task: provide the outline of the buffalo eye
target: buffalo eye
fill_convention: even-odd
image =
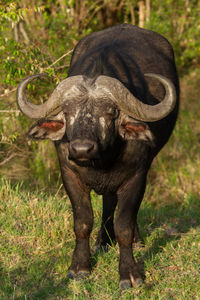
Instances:
[[[109,118],[112,119],[116,119],[119,115],[119,111],[116,109],[110,109],[104,113],[104,116]]]

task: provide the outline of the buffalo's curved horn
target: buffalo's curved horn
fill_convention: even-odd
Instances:
[[[26,116],[32,119],[37,119],[45,117],[50,113],[50,111],[54,110],[58,104],[56,100],[58,100],[55,94],[54,93],[54,97],[50,96],[50,97],[45,103],[38,105],[36,105],[28,101],[26,97],[25,92],[27,85],[35,79],[47,76],[47,74],[43,73],[39,74],[38,74],[30,76],[26,78],[22,81],[18,87],[17,92],[17,102],[20,109]]]
[[[96,82],[97,86],[107,90],[107,92],[118,105],[120,109],[128,115],[138,120],[149,122],[153,122],[162,119],[168,115],[172,111],[175,106],[176,102],[176,93],[175,88],[172,82],[164,76],[152,73],[148,73],[144,75],[146,76],[158,79],[163,85],[165,89],[165,96],[163,100],[159,103],[155,105],[150,105],[142,103],[140,100],[133,96],[133,94],[117,79],[105,76],[99,76]]]
[[[83,80],[83,76],[79,75],[70,77],[60,82],[60,83],[53,92],[49,98],[46,102],[42,104],[36,105],[28,101],[26,97],[25,92],[27,85],[35,79],[47,76],[44,72],[40,74],[33,75],[24,79],[20,84],[17,90],[17,102],[20,109],[28,118],[35,119],[44,118],[53,114],[54,115],[61,111],[62,108],[61,105],[65,99],[69,98],[74,94],[79,94],[78,87],[82,85]]]

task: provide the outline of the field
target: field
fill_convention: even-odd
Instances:
[[[0,299],[24,300],[35,299],[93,299],[178,299],[200,299],[200,153],[200,91],[199,87],[200,77],[200,68],[181,78],[181,105],[179,118],[173,135],[167,145],[161,152],[154,162],[148,177],[148,184],[138,219],[140,230],[145,242],[145,247],[135,247],[134,255],[145,278],[145,284],[138,288],[134,288],[121,292],[118,287],[118,245],[114,246],[106,253],[93,253],[92,260],[93,270],[89,279],[79,282],[67,279],[67,270],[70,264],[74,243],[74,238],[71,206],[68,199],[58,178],[54,189],[45,187],[45,175],[43,184],[31,188],[24,180],[10,180],[7,175],[2,175],[0,183]],[[91,247],[93,250],[101,218],[101,197],[92,192],[92,198],[95,222],[91,238]],[[48,174],[48,169],[43,173]]]

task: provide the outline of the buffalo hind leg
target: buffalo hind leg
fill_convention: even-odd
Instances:
[[[107,251],[108,245],[112,245],[112,244],[115,240],[114,226],[113,225],[114,213],[117,203],[117,195],[114,193],[110,194],[104,194],[103,197],[103,204],[102,221],[100,231],[99,231],[96,243],[96,248],[102,250]]]
[[[138,224],[136,220],[135,226],[135,230],[133,240],[134,245],[138,246],[139,247],[143,247],[144,245],[144,241],[141,236],[139,230]]]
[[[93,214],[90,197],[90,192],[89,190],[72,171],[66,167],[61,167],[63,182],[70,199],[72,206],[73,210],[74,226],[74,230],[76,238],[76,243],[72,258],[70,269],[69,267],[68,277],[72,279],[76,278],[78,280],[89,276],[91,269],[91,257],[90,253],[89,240],[90,234],[92,230],[93,224]]]
[[[128,288],[132,286],[140,284],[143,282],[141,274],[140,274],[136,263],[133,256],[132,249],[132,242],[134,239],[135,229],[138,210],[142,199],[144,194],[146,183],[146,171],[138,173],[121,187],[118,191],[118,210],[116,215],[114,228],[115,230],[115,235],[120,248],[119,274],[120,276],[120,288],[123,289]]]

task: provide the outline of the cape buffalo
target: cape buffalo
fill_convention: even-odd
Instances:
[[[142,277],[134,260],[132,245],[134,238],[138,236],[137,225],[137,215],[145,190],[147,173],[154,158],[168,140],[174,127],[178,111],[179,85],[172,47],[166,39],[153,31],[142,29],[132,25],[122,24],[97,32],[91,33],[81,40],[74,49],[68,73],[68,77],[60,82],[46,102],[38,105],[29,102],[26,97],[25,92],[27,85],[35,79],[46,75],[37,74],[24,79],[18,87],[17,96],[18,105],[23,114],[32,119],[38,119],[28,132],[28,137],[36,139],[49,139],[54,141],[60,165],[63,183],[72,204],[76,244],[68,274],[70,278],[80,279],[90,274],[91,268],[89,238],[93,225],[93,214],[90,197],[90,193],[92,189],[103,196],[103,208],[101,228],[98,237],[99,247],[104,248],[116,240],[120,249],[119,271],[120,279],[120,285],[122,289],[141,283]],[[118,207],[114,221],[114,212],[117,205]]]

